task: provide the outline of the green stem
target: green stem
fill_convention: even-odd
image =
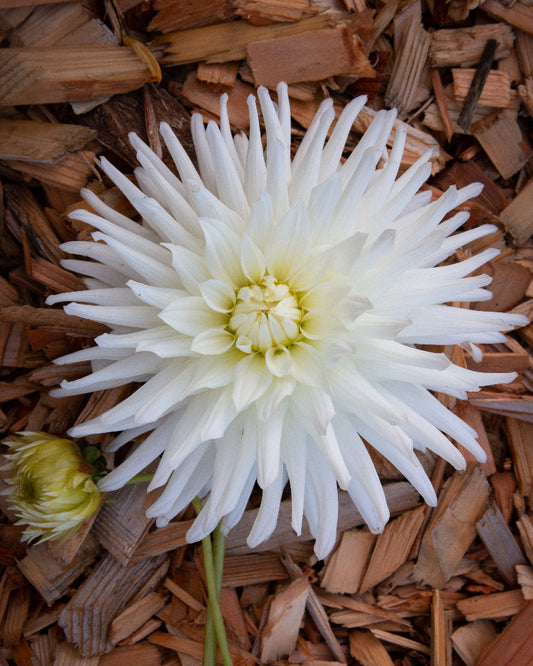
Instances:
[[[214,532],[213,542],[215,574],[217,589],[217,598],[220,598],[225,552],[225,536],[222,532],[221,527],[221,523],[219,523]]]
[[[215,535],[216,569],[213,554],[213,545],[209,535],[202,540],[202,546],[204,558],[204,565],[208,595],[208,613],[206,627],[206,638],[204,646],[204,653],[203,666],[211,666],[215,663],[214,642],[210,636],[216,635],[224,666],[233,666],[226,637],[224,623],[219,602],[222,578],[225,539],[220,530],[220,526],[216,526]],[[202,505],[199,498],[195,498],[192,503],[197,515],[201,511]]]

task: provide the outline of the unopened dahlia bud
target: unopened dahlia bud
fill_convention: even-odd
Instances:
[[[93,480],[93,469],[90,463],[83,458],[77,445],[72,440],[60,438],[43,432],[23,432],[10,436],[4,443],[9,446],[9,452],[4,455],[8,464],[3,467],[11,472],[7,480],[9,486],[6,493],[18,518],[17,525],[27,525],[22,539],[28,541],[38,538],[42,541],[57,539],[66,539],[77,531],[83,521],[97,509],[101,502],[101,494]]]

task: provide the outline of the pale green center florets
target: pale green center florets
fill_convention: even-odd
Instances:
[[[264,353],[270,349],[281,345],[285,346],[296,340],[300,333],[300,324],[303,314],[297,299],[291,292],[287,284],[280,283],[272,276],[266,275],[261,283],[247,286],[240,288],[236,295],[236,303],[229,322],[229,330],[237,335],[236,345],[240,350],[248,353],[259,352]]]

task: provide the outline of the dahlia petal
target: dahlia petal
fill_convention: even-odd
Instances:
[[[211,277],[206,266],[205,258],[186,248],[176,245],[163,243],[171,252],[172,258],[172,265],[179,277],[182,285],[189,293],[195,295],[200,294],[199,284],[207,280]]]
[[[220,97],[220,133],[224,141],[228,153],[233,163],[236,172],[239,178],[240,184],[244,183],[244,173],[243,164],[240,159],[236,149],[235,143],[232,135],[231,130],[228,112],[228,101],[229,97],[227,93],[223,93]],[[218,131],[218,127],[214,124],[215,127]]]
[[[284,146],[281,141],[277,141],[267,145],[267,180],[266,191],[271,197],[272,202],[273,214],[276,219],[280,219],[287,211],[289,207],[289,199],[287,181],[285,174],[286,151]]]
[[[235,507],[231,512],[224,517],[222,524],[221,530],[224,535],[227,535],[230,529],[236,525],[241,519],[246,509],[251,493],[256,481],[256,475],[255,464],[251,470]]]
[[[368,149],[361,157],[361,163],[360,167],[354,171],[351,178],[345,185],[336,207],[331,218],[329,233],[334,238],[338,238],[343,239],[353,235],[358,230],[366,229],[363,215],[357,215],[360,203],[367,188],[374,171],[376,159],[374,149]]]
[[[71,381],[62,381],[61,390],[62,395],[74,395],[115,387],[131,381],[138,381],[156,372],[161,365],[161,360],[149,353],[143,353],[129,356],[114,362],[99,370],[79,379]]]
[[[217,312],[224,313],[230,312],[233,308],[235,304],[235,291],[224,281],[214,279],[210,279],[199,284],[200,291],[204,300],[210,308]]]
[[[431,175],[432,168],[431,163],[426,163],[420,167],[410,180],[406,183],[405,187],[397,192],[394,196],[389,198],[378,211],[374,214],[369,222],[375,238],[387,225],[384,219],[391,220],[388,226],[392,226],[394,221],[401,215],[419,188]],[[386,207],[386,216],[382,215]]]
[[[383,169],[378,172],[362,198],[361,202],[361,206],[369,217],[373,216],[388,200],[391,191],[400,166],[406,139],[406,129],[400,125],[397,129],[392,149],[389,157]],[[381,228],[377,233],[370,224],[369,226],[372,235],[379,235]],[[387,210],[387,219],[390,213]],[[391,221],[395,219],[392,215]]]
[[[162,136],[181,177],[182,182],[188,181],[192,181],[201,186],[201,180],[192,162],[183,147],[170,127],[165,121],[160,124],[160,132]]]
[[[249,205],[252,206],[259,198],[260,194],[266,187],[266,168],[261,141],[261,134],[256,104],[254,95],[250,95],[247,100],[250,120],[250,130],[246,162],[244,188]]]
[[[157,421],[175,408],[180,403],[193,376],[195,368],[192,364],[187,364],[162,386],[160,380],[158,383],[160,387],[159,390],[153,390],[155,382],[152,385],[152,391],[150,397],[145,399],[134,414],[134,418],[136,425],[141,425]]]
[[[418,491],[422,496],[427,504],[431,506],[437,506],[437,498],[433,487],[416,455],[413,452],[410,457],[404,455],[387,440],[383,438],[377,433],[370,428],[362,427],[358,423],[358,429],[361,434],[370,444],[390,461],[409,481]]]
[[[234,335],[222,329],[217,328],[215,329],[209,329],[201,333],[194,338],[190,346],[191,351],[201,354],[213,355],[223,353],[232,347],[235,341]]]
[[[109,221],[118,226],[128,230],[142,237],[153,241],[158,242],[157,238],[150,230],[143,227],[138,223],[116,211],[99,198],[96,194],[87,188],[82,188],[80,193],[84,200],[100,215]]]
[[[232,395],[237,411],[242,411],[250,404],[258,399],[268,389],[272,382],[272,374],[266,366],[265,360],[260,354],[250,354],[238,362],[235,368],[235,372],[233,382],[233,391]]]
[[[157,311],[152,306],[131,306],[127,305],[123,306],[108,306],[88,305],[76,303],[71,303],[64,307],[65,313],[103,323],[141,328],[154,326],[160,323],[157,316]]]
[[[132,204],[134,200],[142,198],[146,195],[141,190],[104,157],[100,157],[100,166],[106,174],[121,191]]]
[[[173,471],[169,482],[176,478],[172,486],[179,489],[179,493],[174,495],[174,501],[164,514],[157,517],[156,522],[157,527],[163,527],[167,525],[169,521],[186,508],[195,497],[203,495],[205,489],[209,484],[212,473],[214,461],[213,447],[202,443],[198,448],[201,455],[193,474],[190,475],[187,481],[183,483],[181,471],[181,467]],[[190,457],[194,462],[196,450]],[[205,445],[208,447],[204,450]]]
[[[172,469],[176,468],[201,442],[222,437],[226,429],[235,417],[237,412],[232,400],[231,392],[224,389],[211,390],[209,402],[204,396],[193,396],[179,426],[180,432],[168,461]]]
[[[151,285],[143,284],[130,279],[126,284],[136,297],[148,305],[154,306],[160,308],[164,308],[180,298],[188,295],[185,291],[177,289],[160,287],[155,287]]]
[[[213,121],[209,121],[206,133],[216,167],[215,175],[217,183],[218,195],[222,202],[231,209],[237,212],[242,218],[246,218],[249,213],[249,207],[243,187],[242,182],[233,159],[217,125]]]
[[[300,144],[292,161],[292,171],[294,172],[298,170],[300,166],[306,159],[308,151],[313,141],[315,135],[319,128],[322,116],[330,110],[333,106],[333,102],[332,98],[327,98],[321,102],[321,103],[300,143]]]
[[[304,508],[305,490],[307,471],[307,458],[306,435],[299,427],[298,421],[293,418],[291,414],[288,414],[285,420],[284,429],[284,435],[282,439],[281,450],[281,456],[286,468],[290,484],[291,492],[291,526],[298,536],[301,534]]]
[[[367,95],[361,95],[350,102],[345,106],[337,121],[325,148],[324,148],[320,162],[320,169],[319,182],[323,181],[336,171],[340,163],[347,139],[352,127],[353,123],[367,101]]]
[[[284,399],[291,395],[295,389],[296,383],[292,378],[274,378],[269,388],[255,403],[257,411],[257,418],[261,421],[265,422],[272,418],[280,406]]]
[[[206,240],[206,248],[205,252],[206,262],[213,277],[227,283],[233,287],[237,287],[244,284],[245,278],[241,265],[240,259],[241,249],[240,239],[236,233],[229,229],[223,229],[219,223],[215,220],[203,218],[200,221]]]
[[[137,413],[152,396],[162,393],[166,387],[172,382],[186,381],[188,377],[192,376],[194,369],[190,362],[184,364],[175,360],[167,364],[144,384],[125,399],[88,423],[94,422],[107,426],[108,429],[116,429],[114,425],[128,419],[133,419]],[[132,422],[132,427],[138,428],[139,423]]]
[[[145,254],[123,244],[115,239],[100,232],[95,232],[92,237],[96,240],[103,240],[123,261],[139,274],[144,282],[150,282],[157,287],[176,287],[180,286],[175,272],[171,267],[164,264],[157,260],[153,259]],[[167,255],[169,259],[171,255]]]
[[[326,239],[328,235],[328,228],[335,209],[338,204],[341,194],[341,185],[339,176],[335,173],[318,185],[312,189],[309,200],[308,209],[311,225],[311,230],[315,241]]]
[[[290,147],[291,143],[291,114],[287,82],[281,81],[276,85],[276,90],[278,98],[278,116],[280,124],[282,140],[286,146]]]
[[[207,329],[216,328],[220,326],[224,326],[226,322],[226,318],[223,313],[214,312],[205,302],[202,297],[188,296],[170,304],[159,313],[158,318],[180,333],[187,335],[194,336],[198,335]]]
[[[137,301],[136,297],[132,294],[130,289],[123,287],[119,288],[88,289],[83,291],[69,292],[47,296],[46,305],[53,305],[61,302],[74,300],[99,305],[135,305]]]
[[[266,268],[266,260],[263,253],[246,233],[244,234],[241,249],[241,262],[242,268],[247,278],[249,278],[252,282],[257,283],[261,282],[264,276]]]
[[[192,208],[187,202],[174,196],[174,216],[167,212],[159,202],[149,197],[136,201],[136,208],[145,221],[160,237],[164,241],[186,246],[196,251],[202,249],[198,237],[201,233],[196,214]]]
[[[316,555],[319,559],[323,559],[335,545],[338,515],[338,495],[335,477],[329,468],[323,464],[323,458],[314,446],[309,446],[308,455],[308,472],[311,483],[305,487],[314,494],[316,509],[316,526],[313,526],[314,535],[316,539],[314,549]],[[313,491],[309,489],[312,484]],[[313,521],[309,521],[310,527]]]
[[[231,467],[224,490],[219,499],[217,510],[219,516],[224,516],[235,510],[242,494],[246,489],[248,477],[255,464],[256,441],[255,424],[246,422],[242,424],[238,419],[235,424],[232,424],[224,436],[220,441],[228,441],[230,438],[236,442],[238,446],[234,456],[231,460]],[[238,436],[241,431],[243,436]]]
[[[65,259],[60,261],[60,265],[68,271],[91,277],[98,278],[98,287],[107,285],[119,288],[123,286],[124,282],[124,276],[121,272],[99,263],[72,259]],[[87,280],[83,281],[87,284]]]
[[[310,195],[312,190],[318,182],[322,151],[327,134],[335,116],[335,111],[331,108],[322,115],[319,125],[311,143],[308,148],[306,158],[296,169],[293,166],[292,173],[292,177],[289,189],[289,197],[291,202],[295,202],[300,199],[303,203],[308,204]]]
[[[282,468],[279,468],[277,474],[271,483],[264,489],[261,502],[258,513],[247,539],[247,544],[250,548],[254,548],[261,543],[270,537],[276,526],[281,500],[283,490],[285,483],[285,477]]]
[[[102,348],[97,346],[77,351],[55,359],[54,360],[55,365],[63,365],[73,363],[83,362],[103,359],[106,360],[117,360],[124,357],[130,353],[128,349],[116,349]]]
[[[347,467],[340,449],[336,436],[335,431],[329,422],[324,435],[315,439],[317,445],[328,464],[329,467],[333,473],[340,488],[347,491],[351,481],[351,474]]]
[[[352,475],[352,480],[348,488],[348,492],[370,528],[375,533],[381,532],[389,517],[389,512],[382,485],[372,460],[368,451],[355,429],[344,416],[336,414],[332,422],[342,454],[346,464]]]
[[[100,347],[123,348],[135,349],[139,350],[139,346],[178,339],[178,340],[187,339],[190,347],[190,340],[181,336],[171,329],[166,326],[159,326],[154,328],[122,334],[111,334],[105,333],[94,339]]]
[[[135,270],[120,258],[111,248],[99,243],[80,241],[69,241],[60,245],[60,249],[69,253],[87,257],[99,262],[103,266],[95,266],[93,263],[91,272],[79,271],[86,275],[92,275],[106,282],[106,272],[113,266],[111,275],[118,273],[137,280],[142,280],[142,276]],[[64,267],[75,266],[72,260],[64,260],[61,262]],[[116,284],[114,279],[109,283],[114,286],[123,286],[123,279],[119,277],[120,283]]]
[[[292,367],[291,354],[285,346],[281,345],[275,348],[269,348],[265,355],[265,362],[268,369],[275,377],[287,377],[291,372]]]
[[[386,144],[387,138],[389,134],[396,116],[396,112],[383,110],[377,112],[370,125],[353,151],[343,165],[339,168],[339,174],[344,188],[358,169],[363,170],[360,166],[360,162],[365,152],[370,148],[374,155],[374,167],[379,159]]]
[[[266,88],[261,85],[257,91],[258,96],[265,125],[267,134],[267,145],[279,141],[284,147],[284,151],[288,151],[291,145],[285,142],[286,134],[282,129],[279,117],[277,113],[273,102]],[[285,177],[288,175],[284,172]]]
[[[290,352],[291,356],[291,376],[299,383],[305,386],[311,386],[323,389],[327,389],[328,385],[326,373],[322,354],[312,346],[303,341],[299,341],[291,346]]]
[[[257,425],[257,481],[260,487],[265,490],[279,478],[280,464],[280,452],[284,418],[286,409],[278,409],[268,421],[260,421]]]
[[[167,518],[173,517],[168,514],[178,512],[187,506],[191,500],[203,487],[209,479],[210,474],[206,475],[198,474],[198,471],[201,466],[201,462],[208,448],[213,448],[207,441],[196,449],[184,462],[179,468],[173,471],[165,488],[159,497],[146,509],[146,516],[149,518],[157,518],[163,514]],[[191,495],[190,481],[194,478],[197,492]],[[202,478],[195,478],[199,476]]]
[[[252,241],[259,249],[264,248],[266,240],[273,226],[273,215],[272,200],[269,194],[265,192],[261,192],[259,198],[254,204],[251,211],[247,233]]]
[[[102,492],[109,492],[120,488],[137,474],[144,470],[151,462],[161,455],[165,447],[167,438],[174,426],[174,419],[170,418],[155,430],[136,448],[132,451],[123,463],[113,470],[99,481],[98,486]]]
[[[209,144],[206,135],[202,115],[198,113],[194,113],[191,117],[191,132],[200,170],[200,174],[203,182],[211,192],[217,192],[215,169],[213,158]]]
[[[137,233],[118,226],[107,220],[84,209],[78,209],[69,213],[69,217],[86,223],[98,229],[105,234],[122,244],[148,256],[155,260],[165,262],[167,258],[166,251],[158,244],[144,238]]]

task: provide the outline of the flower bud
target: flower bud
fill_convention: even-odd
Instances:
[[[22,432],[10,436],[4,443],[9,446],[9,451],[4,455],[8,463],[3,467],[10,472],[7,482],[9,487],[5,492],[18,518],[17,525],[27,525],[22,540],[29,541],[39,537],[41,541],[57,539],[64,540],[75,533],[79,528],[82,522],[98,508],[102,501],[100,492],[92,479],[93,469],[90,463],[83,458],[75,442],[42,432]]]

